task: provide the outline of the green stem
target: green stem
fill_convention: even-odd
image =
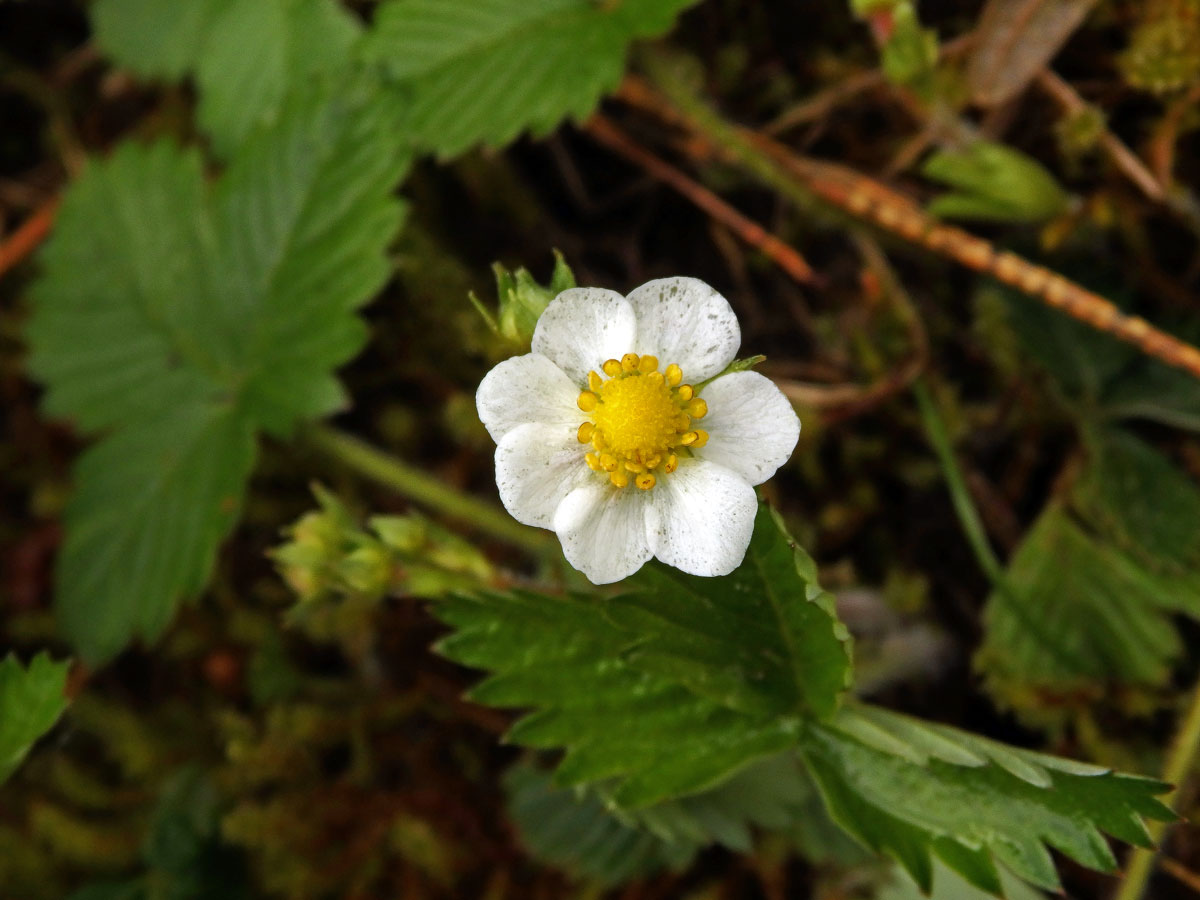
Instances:
[[[950,493],[954,509],[978,563],[993,584],[999,586],[1004,582],[1004,570],[991,546],[981,519],[975,507],[960,469],[954,456],[950,437],[923,381],[918,379],[912,386],[925,429],[937,456]]]
[[[548,534],[518,523],[507,512],[493,504],[460,491],[438,480],[429,473],[382,451],[361,439],[327,426],[317,425],[305,432],[305,442],[365,478],[391,489],[416,502],[469,525],[479,531],[539,556],[557,556],[556,545]]]
[[[1189,776],[1195,767],[1200,750],[1200,681],[1192,690],[1188,711],[1171,742],[1163,773],[1163,780],[1177,787],[1171,797],[1178,799]],[[1156,821],[1148,824],[1150,836],[1156,845],[1155,849],[1136,848],[1129,857],[1125,877],[1114,896],[1114,900],[1140,900],[1156,863],[1158,849],[1170,824]]]

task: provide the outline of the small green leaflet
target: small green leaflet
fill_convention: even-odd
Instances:
[[[171,79],[194,75],[199,89],[198,118],[220,155],[230,156],[256,128],[275,122],[289,96],[315,88],[320,77],[344,70],[352,60],[352,48],[361,36],[362,26],[337,0],[172,0],[97,0],[91,13],[99,46],[118,63],[145,77]]]
[[[57,568],[57,609],[64,631],[90,665],[107,660],[136,635],[151,640],[161,632],[177,604],[204,586],[219,542],[236,519],[259,428],[284,436],[298,421],[326,414],[345,402],[332,369],[352,358],[367,337],[355,312],[389,276],[384,250],[399,223],[400,208],[390,193],[405,168],[393,110],[351,83],[313,93],[289,105],[276,125],[249,141],[218,183],[207,185],[199,156],[167,142],[123,145],[106,161],[93,162],[67,193],[56,230],[42,257],[44,273],[31,292],[30,370],[47,385],[45,411],[102,438],[76,464],[76,491],[66,511],[67,535]]]
[[[679,12],[697,0],[391,0],[382,4],[366,43],[368,57],[382,64],[388,76],[409,101],[405,127],[418,148],[449,158],[479,143],[494,147],[505,145],[527,129],[537,136],[551,132],[568,116],[580,121],[592,112],[603,94],[616,88],[623,74],[628,46],[633,40],[665,33]]]
[[[67,705],[65,690],[68,668],[68,662],[53,662],[47,653],[41,653],[32,660],[27,668],[23,667],[13,655],[7,656],[0,664],[0,784],[16,770],[33,744],[55,724]]]
[[[801,752],[835,820],[867,845],[898,860],[926,893],[932,886],[934,856],[979,889],[998,894],[1002,889],[996,863],[1000,863],[1027,881],[1050,890],[1059,890],[1059,881],[1048,846],[1091,868],[1111,872],[1117,865],[1103,833],[1140,846],[1151,844],[1142,817],[1167,822],[1177,817],[1155,797],[1170,787],[1155,780],[1113,773],[1097,767],[1010,747],[975,735],[868,706],[846,706],[832,720],[808,723],[800,742]]]
[[[584,597],[546,597],[522,592],[449,600],[434,607],[435,614],[457,629],[439,647],[449,658],[493,673],[472,692],[475,700],[497,706],[534,708],[510,732],[509,739],[527,746],[568,750],[555,776],[559,785],[613,780],[612,799],[621,806],[636,807],[705,790],[757,759],[794,745],[804,715],[830,715],[846,686],[849,669],[848,634],[832,613],[830,598],[817,587],[812,561],[794,546],[774,514],[762,506],[745,564],[729,577],[703,579],[651,570],[626,582],[631,592],[607,601]]]

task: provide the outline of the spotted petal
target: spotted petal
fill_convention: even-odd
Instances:
[[[535,352],[503,361],[488,373],[479,386],[476,397],[478,415],[494,440],[498,442],[512,430],[520,425],[533,422],[551,425],[569,425],[575,428],[587,417],[577,407],[579,389],[563,371],[548,358]]]
[[[633,308],[621,295],[613,291],[599,288],[574,288],[562,292],[548,305],[539,318],[532,340],[532,350],[551,359],[580,386],[585,384],[589,370],[598,370],[605,360],[620,357],[633,347],[635,332],[635,319]]]
[[[634,290],[627,298],[637,316],[637,336],[634,345],[635,353],[656,355],[662,365],[679,364],[688,382],[697,382],[718,375],[735,357],[741,342],[740,328],[736,317],[727,300],[707,284],[695,278],[675,277],[651,281]]]
[[[653,500],[650,528],[654,554],[658,559],[687,573],[702,576],[728,575],[741,563],[751,538],[757,506],[755,491],[746,480],[731,470],[713,462],[693,458],[682,460],[675,472],[661,479],[652,490]]]
[[[498,444],[496,454],[496,480],[502,502],[512,516],[523,524],[551,529],[555,510],[569,493],[590,477],[596,478],[584,461],[584,449],[578,442],[572,426],[531,423],[519,426],[507,433]]]
[[[632,488],[618,489],[602,478],[594,476],[564,499],[554,515],[554,527],[568,562],[596,584],[606,584],[621,580],[637,571],[653,555],[647,529],[647,515],[651,509],[649,493]]]
[[[722,376],[705,387],[702,394],[708,406],[708,414],[697,424],[711,435],[706,445],[694,451],[698,457],[720,464],[741,476],[753,486],[766,481],[791,455],[799,436],[800,422],[787,398],[768,378],[756,372],[746,371]]]

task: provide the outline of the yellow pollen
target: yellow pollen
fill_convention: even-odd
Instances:
[[[626,353],[619,359],[608,359],[599,367],[605,376],[591,370],[587,377],[587,388],[578,397],[578,406],[591,417],[578,428],[577,437],[580,443],[591,445],[584,459],[590,469],[607,475],[612,485],[619,489],[628,486],[631,480],[641,490],[650,490],[663,478],[678,469],[680,455],[690,456],[692,449],[702,447],[709,437],[706,432],[693,428],[693,420],[703,418],[708,412],[707,402],[695,396],[695,386],[683,383],[684,373],[678,364],[671,364],[660,371],[658,358],[651,354]]]

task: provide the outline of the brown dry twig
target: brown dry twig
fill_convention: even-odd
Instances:
[[[0,243],[0,278],[32,253],[48,235],[58,210],[60,200],[59,196],[54,196],[31,214],[22,225]]]
[[[715,153],[747,166],[758,176],[792,196],[819,199],[907,241],[944,256],[1033,297],[1093,327],[1139,348],[1143,352],[1200,379],[1200,349],[1164,332],[1139,317],[1126,314],[1108,300],[1049,269],[1030,262],[1012,252],[996,250],[991,243],[957,227],[946,225],[928,215],[914,200],[845,166],[798,156],[782,144],[754,130],[727,123],[700,102],[675,90],[671,101],[642,80],[632,76],[624,82],[618,95],[627,103],[652,114],[665,123],[684,126],[694,138],[703,139]]]
[[[596,114],[586,124],[585,129],[591,136],[644,170],[653,177],[674,189],[727,228],[748,244],[760,250],[797,281],[806,284],[814,284],[818,279],[812,268],[797,251],[731,206],[715,194],[660,158],[638,145],[604,116]]]

